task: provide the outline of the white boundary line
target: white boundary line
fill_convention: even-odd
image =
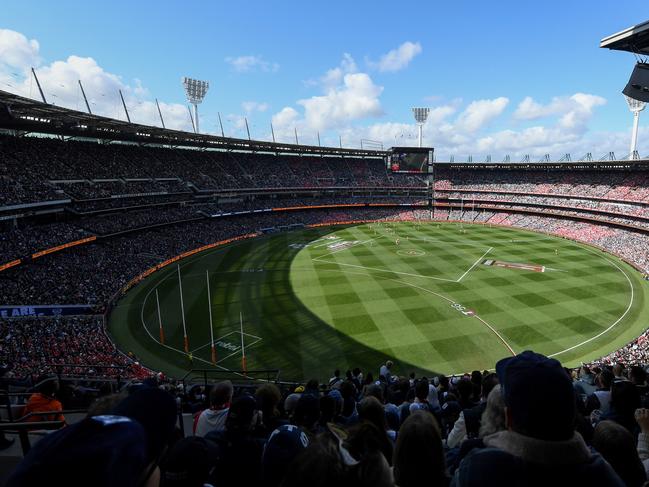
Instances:
[[[457,280],[458,283],[472,270],[477,266],[488,253],[492,250],[493,250],[493,247],[490,247],[481,257],[477,259],[471,267],[458,279]]]
[[[337,237],[334,239],[328,239],[328,241],[323,244],[319,245],[313,245],[307,244],[312,248],[318,248],[335,243],[340,240],[342,240],[342,238],[341,237]]]
[[[581,248],[601,257],[619,270],[625,277],[630,286],[631,292],[631,298],[626,310],[615,322],[606,329],[593,337],[573,346],[561,351],[548,355],[550,358],[572,350],[600,337],[616,326],[628,313],[634,302],[634,287],[632,282],[625,271],[616,264],[615,262],[586,246],[580,245],[580,242],[570,239],[574,243],[575,243]],[[170,346],[161,343],[151,334],[146,325],[143,314],[145,305],[150,294],[163,282],[170,277],[164,277],[151,288],[147,293],[141,305],[140,316],[142,325],[146,332],[152,340],[163,347],[178,353],[186,356],[185,352]],[[348,273],[362,275],[369,277],[389,280],[422,290],[453,303],[453,301],[446,297],[434,292],[406,282],[401,280],[381,277],[376,275],[347,271],[340,269],[320,269],[326,271]],[[473,315],[487,326],[502,340],[504,345],[514,354],[513,350],[509,345],[496,330],[481,319],[478,315]],[[181,268],[211,255],[215,251],[209,251],[197,256],[193,259],[189,259],[187,263],[181,266]],[[232,372],[232,370],[217,364],[214,364],[197,356],[195,359],[204,363],[226,371]],[[539,240],[551,240],[551,236],[547,236]],[[455,243],[453,242],[448,242],[438,241],[442,243]],[[414,277],[424,277],[426,276],[414,275]],[[538,239],[530,239],[531,243]],[[395,272],[380,270],[383,272]],[[516,226],[511,228],[517,230]],[[471,243],[467,241],[462,241],[465,243]],[[433,278],[439,280],[444,280],[439,278]],[[317,260],[317,258],[311,260]]]
[[[491,247],[466,271],[457,279],[453,279],[441,278],[433,276],[427,276],[420,274],[406,273],[406,272],[390,270],[352,264],[344,263],[328,260],[323,260],[323,257],[327,257],[331,255],[376,240],[383,236],[379,236],[368,240],[361,241],[351,246],[341,249],[316,257],[312,258],[312,261],[335,264],[338,265],[377,271],[380,272],[384,272],[421,278],[438,280],[448,282],[454,282],[458,283],[494,248]]]
[[[224,338],[236,333],[240,333],[240,331],[236,330],[237,331],[232,331],[221,337],[213,339],[215,344],[219,341],[223,340]],[[255,338],[256,340],[253,344],[258,342],[262,340],[262,338],[255,335],[254,335],[244,332],[243,335],[245,336],[249,336]],[[208,342],[208,343],[192,350],[191,349],[191,353],[200,350],[209,346],[211,346],[211,342]],[[252,345],[248,345],[246,346],[250,346]]]
[[[361,245],[366,244],[379,238],[381,238],[381,236],[376,236],[378,237],[373,238],[363,241],[357,241],[353,243],[349,246],[339,249],[337,249],[331,252],[327,253],[315,258],[313,260],[317,259],[338,253]],[[330,242],[333,244],[338,243],[335,241]]]
[[[622,315],[606,329],[594,336],[564,350],[548,355],[549,357],[553,357],[575,349],[592,341],[602,336],[613,328],[622,321],[629,312],[634,302],[635,296],[633,283],[626,272],[615,262],[601,252],[597,252],[585,246],[574,240],[570,241],[574,243],[581,249],[585,250],[601,258],[619,270],[624,276],[629,284],[631,294],[628,306]],[[354,273],[356,274],[390,280],[420,289],[448,300],[448,298],[426,289],[400,280],[381,277],[370,274]],[[512,349],[509,345],[495,329],[478,316],[474,315],[493,331],[513,353]],[[336,271],[346,273],[341,269],[320,269],[327,271]],[[362,266],[354,266],[350,264],[342,264],[335,262],[330,262],[340,265],[344,265],[363,268]],[[384,270],[381,272],[392,272],[398,275],[398,272]],[[425,277],[427,276],[415,275],[412,277]],[[552,240],[549,236],[548,238],[538,240]],[[427,277],[433,279],[442,280],[439,278]],[[450,281],[452,282],[460,282],[459,281]],[[493,249],[492,246],[489,251]],[[484,257],[485,253],[480,259]],[[371,268],[366,269],[371,270]]]
[[[146,294],[140,308],[140,317],[143,328],[152,340],[159,345],[165,348],[186,356],[187,354],[183,351],[162,343],[153,336],[147,327],[144,318],[144,308],[151,293],[163,282],[173,276],[167,276],[159,280]],[[218,363],[232,355],[232,354],[218,361],[215,365],[210,361],[203,359],[200,357],[195,357],[195,360],[202,362],[206,364],[224,371],[231,372],[242,377],[248,377],[244,374],[235,372],[231,369],[218,365]],[[181,270],[184,267],[204,258],[213,253],[215,249],[209,249],[207,252],[199,254],[195,259],[189,259],[184,265],[180,265]],[[250,345],[251,346],[261,341],[261,337],[257,341]],[[245,336],[248,333],[244,333]]]
[[[456,304],[455,301],[443,295],[425,288],[402,280],[382,277],[368,274],[338,269],[320,269],[325,271],[346,273],[351,274],[361,275],[372,278],[377,278],[402,284],[436,296],[452,304]],[[513,349],[498,331],[497,331],[483,319],[476,314],[470,316],[476,318],[490,329],[500,340],[505,347],[509,350],[512,355],[517,355]]]
[[[572,350],[590,342],[600,337],[615,327],[629,312],[634,302],[634,288],[633,283],[624,270],[617,265],[614,261],[603,255],[600,255],[607,262],[618,269],[624,276],[629,284],[631,292],[631,295],[629,303],[624,313],[612,324],[607,328],[598,334],[573,346],[559,352],[549,355],[550,358]],[[582,248],[596,255],[599,255],[593,250],[583,246]]]
[[[220,363],[234,355],[239,354],[242,350],[238,350],[224,357],[217,361],[215,365]],[[247,345],[246,346],[246,350],[253,346],[263,340],[261,338]],[[246,335],[245,331],[243,335]]]
[[[160,283],[157,283],[147,294],[141,306],[141,310],[140,314],[142,326],[151,339],[159,345],[169,350],[179,353],[184,356],[188,355],[183,351],[162,343],[153,336],[148,329],[145,322],[143,314],[145,305],[149,295]],[[209,361],[203,359],[199,357],[196,357],[196,360],[200,361],[207,364],[218,368],[222,370],[229,371],[231,372],[231,370],[221,366],[217,364],[213,364]]]

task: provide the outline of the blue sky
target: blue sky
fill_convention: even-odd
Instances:
[[[242,116],[247,116],[253,137],[270,138],[271,120],[278,138],[290,140],[296,127],[302,143],[313,143],[319,130],[323,143],[337,144],[339,134],[345,146],[358,146],[361,138],[379,140],[386,145],[415,144],[410,106],[430,106],[433,110],[425,129],[426,144],[436,146],[440,158],[452,154],[460,161],[470,155],[477,161],[489,154],[497,161],[505,155],[539,157],[548,152],[557,158],[569,151],[575,158],[590,150],[596,157],[610,150],[627,154],[632,118],[620,93],[634,65],[633,55],[599,49],[600,38],[649,19],[649,9],[640,10],[638,2],[617,1],[473,2],[303,2],[292,1],[202,2],[148,1],[134,2],[4,1],[0,22],[0,89],[36,96],[27,73],[30,65],[36,66],[50,101],[80,109],[76,79],[81,78],[97,113],[124,118],[117,101],[117,89],[122,87],[136,122],[159,124],[152,100],[160,99],[168,126],[190,128],[180,77],[187,75],[212,82],[210,90],[201,108],[201,131],[217,132],[217,111],[222,114],[226,135],[245,136]],[[649,155],[649,111],[641,115],[640,151]]]

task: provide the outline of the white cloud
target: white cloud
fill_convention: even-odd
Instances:
[[[333,128],[342,129],[353,121],[383,115],[383,110],[379,98],[383,90],[382,86],[376,85],[367,73],[358,72],[358,68],[352,56],[345,52],[339,65],[329,70],[320,78],[306,82],[306,86],[319,86],[324,93],[299,100],[295,103],[303,108],[303,113],[298,112],[295,108],[286,107],[272,117],[277,133],[281,136],[293,136],[295,127],[301,132],[313,133]]]
[[[343,123],[383,114],[379,98],[383,88],[374,84],[371,78],[366,73],[353,73],[344,75],[342,85],[331,89],[324,96],[314,96],[310,98],[299,100],[298,104],[304,106],[304,116],[308,126],[320,130],[338,126]]]
[[[263,112],[267,111],[269,107],[269,104],[265,102],[248,101],[244,101],[241,105],[243,110],[248,113],[255,112],[253,111]]]
[[[569,98],[576,105],[569,111],[562,116],[560,123],[564,128],[569,128],[576,127],[585,123],[592,118],[594,108],[600,106],[605,105],[607,101],[605,98],[595,95],[580,93],[576,93]]]
[[[508,108],[509,98],[502,97],[484,100],[455,100],[444,103],[434,98],[428,121],[424,126],[424,143],[434,147],[442,160],[453,154],[461,161],[471,153],[476,161],[491,153],[495,160],[509,153],[514,161],[526,154],[538,159],[547,152],[557,159],[569,151],[575,160],[588,151],[597,159],[610,150],[621,158],[629,152],[630,130],[591,132],[588,125],[606,100],[594,94],[576,93],[572,95],[555,97],[545,104],[528,97],[519,102],[512,114],[518,126],[504,130],[490,130],[490,124]],[[148,88],[139,79],[127,80],[106,70],[94,58],[73,55],[61,60],[42,60],[39,42],[14,31],[0,28],[0,89],[38,99],[38,92],[31,78],[30,67],[35,66],[49,103],[86,111],[77,81],[82,80],[94,114],[125,119],[118,92],[121,88],[134,122],[160,126],[157,109]],[[321,140],[337,145],[341,133],[344,146],[358,146],[361,138],[383,141],[385,146],[415,144],[417,132],[415,123],[397,123],[374,119],[359,127],[356,122],[384,115],[381,100],[383,87],[377,85],[367,73],[360,72],[352,56],[345,52],[339,64],[311,84],[318,90],[313,96],[304,98],[272,115],[277,140],[293,141],[296,128],[301,143],[315,143],[316,131],[321,131]],[[187,107],[182,103],[169,103],[161,100],[160,104],[167,127],[191,131]],[[270,110],[269,103],[248,100],[240,103],[244,113],[260,118]],[[235,130],[238,136],[245,137],[245,122],[242,116],[232,114],[223,121],[229,123],[225,131]],[[638,149],[643,156],[649,155],[649,126],[641,119]],[[242,62],[247,69],[260,71],[278,69],[258,56],[250,56],[254,60]],[[202,117],[201,125],[207,128],[209,117]],[[408,121],[410,113],[399,113]]]
[[[577,119],[589,118],[592,114],[594,108],[605,104],[606,100],[600,96],[581,93],[577,93],[571,96],[556,97],[552,98],[551,102],[545,105],[539,104],[531,97],[527,97],[521,101],[513,115],[515,119],[522,120],[535,120],[556,115],[564,115],[568,124]]]
[[[498,154],[502,157],[507,154],[511,155],[513,160],[521,160],[524,155],[529,154],[532,161],[539,160],[545,154],[549,154],[553,160],[559,159],[569,152],[574,162],[589,152],[596,161],[612,151],[620,158],[628,156],[629,151],[630,131],[616,131],[588,132],[583,129],[579,131],[568,131],[558,125],[548,127],[542,126],[536,126],[517,131],[513,130],[506,130],[487,135],[481,138],[471,147],[454,148],[450,147],[444,148],[447,153],[458,153],[469,154],[478,152],[482,154]],[[649,127],[640,127],[638,143],[638,150],[642,156],[649,156]]]
[[[398,47],[381,56],[378,62],[368,61],[368,64],[381,72],[395,72],[405,68],[412,60],[416,56],[422,52],[422,48],[419,42],[414,43],[409,41],[402,44]]]
[[[18,32],[6,29],[0,29],[0,64],[10,68],[27,69],[31,66],[35,66],[40,63],[39,52],[39,43],[35,39],[30,40],[25,36]]]
[[[285,127],[289,126],[295,122],[299,117],[299,113],[295,109],[291,107],[284,107],[281,111],[272,116],[272,123],[279,127]]]
[[[610,149],[621,157],[627,154],[630,135],[626,132],[611,132],[591,133],[588,128],[588,123],[598,107],[605,103],[604,99],[595,95],[578,93],[565,97],[567,109],[552,109],[552,117],[547,123],[525,128],[489,131],[489,123],[504,113],[509,100],[503,97],[487,100],[478,100],[463,104],[462,100],[455,100],[446,104],[432,107],[427,123],[423,126],[424,144],[435,148],[439,160],[447,160],[453,154],[456,161],[464,160],[471,154],[474,160],[483,160],[489,154],[496,160],[500,160],[506,155],[510,155],[514,161],[522,159],[525,154],[530,154],[531,160],[538,160],[547,153],[557,160],[567,153],[571,153],[574,160],[578,159],[586,152],[591,151],[597,160]],[[393,123],[379,122],[362,127],[346,126],[340,130],[345,146],[358,147],[361,137],[381,141],[385,147],[415,144],[417,137],[417,129],[414,123]],[[640,127],[639,150],[642,155],[649,155],[649,127]],[[527,107],[533,106],[526,102]]]
[[[48,64],[43,64],[39,51],[39,43],[35,40],[29,40],[23,35],[17,32],[0,28],[0,83],[5,83],[2,88],[23,96],[40,98],[31,76],[30,67],[35,66],[48,103],[85,111],[85,105],[81,96],[78,80],[82,82],[93,113],[114,118],[125,119],[118,91],[122,89],[132,122],[160,126],[161,124],[155,102],[149,98],[148,91],[137,78],[132,84],[124,82],[120,76],[106,71],[93,58],[70,55],[66,60],[56,60]],[[176,129],[191,130],[191,122],[185,105],[161,101],[160,106],[167,127]]]
[[[459,116],[456,123],[458,129],[470,132],[475,132],[492,120],[502,114],[509,102],[508,98],[502,97],[490,100],[488,99],[482,100],[478,100],[471,103]]]
[[[340,65],[327,71],[325,75],[320,79],[320,83],[325,87],[332,87],[338,85],[343,81],[344,75],[358,72],[358,69],[354,59],[349,53],[344,53]]]
[[[555,103],[551,103],[548,105],[544,106],[534,101],[532,97],[526,96],[519,104],[513,116],[517,119],[522,120],[532,120],[552,115],[556,110],[558,108]]]
[[[277,63],[264,60],[262,56],[256,55],[243,55],[245,56],[231,57],[226,57],[225,61],[231,65],[234,71],[241,73],[253,72],[257,71],[266,72],[276,72],[279,68],[279,64]]]

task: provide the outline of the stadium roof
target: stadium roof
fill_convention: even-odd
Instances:
[[[600,47],[616,50],[631,52],[638,54],[649,55],[649,20],[645,22],[628,28],[604,38],[600,42]]]
[[[268,152],[361,157],[383,157],[388,151],[312,146],[232,138],[167,129],[98,116],[37,101],[0,90],[0,129],[5,129],[74,137],[93,138],[138,143],[245,151]]]

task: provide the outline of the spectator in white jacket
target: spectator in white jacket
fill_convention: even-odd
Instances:
[[[210,408],[201,412],[194,424],[194,435],[203,437],[208,433],[215,431],[221,431],[225,429],[225,423],[229,410],[233,394],[233,385],[229,380],[215,384],[210,393]]]

